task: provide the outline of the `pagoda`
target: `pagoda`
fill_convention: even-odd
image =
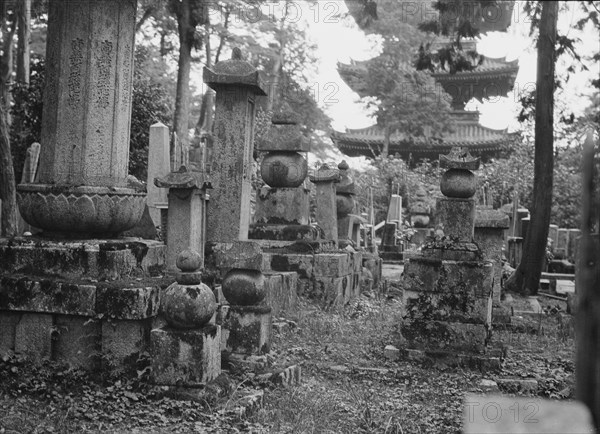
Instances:
[[[499,154],[508,148],[516,139],[516,135],[503,130],[497,130],[482,126],[479,122],[479,112],[466,110],[465,106],[473,98],[479,99],[505,96],[512,90],[518,70],[518,60],[508,61],[504,58],[491,58],[483,57],[482,61],[474,70],[451,73],[446,71],[433,72],[432,75],[436,82],[452,99],[451,123],[453,127],[451,132],[443,134],[441,138],[421,137],[409,137],[401,131],[394,131],[390,137],[389,154],[398,154],[406,161],[416,161],[424,159],[438,159],[438,155],[448,153],[452,147],[466,147],[472,154],[480,156],[484,161]],[[341,152],[349,156],[360,156],[373,157],[383,148],[384,136],[384,128],[378,124],[360,129],[347,129],[343,132],[335,131],[331,134],[331,138]],[[510,25],[514,2],[510,1],[497,2],[494,9],[479,7],[477,2],[469,3],[475,7],[469,12],[471,19],[481,34],[494,31],[505,32]],[[369,61],[352,61],[348,64],[338,63],[338,71],[343,80],[362,97],[367,96],[365,84]],[[474,50],[476,45],[474,40],[461,41],[464,50]],[[441,38],[436,47],[446,45],[450,39]],[[440,19],[447,26],[450,21],[440,14]]]

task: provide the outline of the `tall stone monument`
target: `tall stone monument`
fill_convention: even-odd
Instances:
[[[49,5],[44,102],[41,141],[41,153],[37,179],[19,185],[17,201],[24,220],[43,231],[43,236],[0,240],[0,321],[4,325],[0,353],[9,350],[18,351],[37,359],[51,357],[94,370],[100,363],[112,367],[134,364],[139,354],[147,348],[151,321],[157,314],[160,282],[152,277],[161,274],[164,263],[164,244],[153,241],[117,238],[120,233],[136,225],[144,211],[145,195],[128,176],[128,162],[136,8],[136,0],[54,0]],[[52,336],[52,330],[62,330]]]
[[[235,47],[231,59],[217,63],[212,70],[205,67],[203,78],[206,84],[216,91],[214,131],[214,150],[210,170],[213,189],[210,195],[218,201],[218,206],[209,202],[207,221],[207,242],[229,242],[248,239],[250,212],[250,202],[254,140],[255,100],[256,96],[265,95],[258,72],[252,65],[242,59],[241,51]]]

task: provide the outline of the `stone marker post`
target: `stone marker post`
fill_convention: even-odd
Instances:
[[[161,225],[161,208],[167,204],[167,190],[157,187],[154,183],[154,179],[166,176],[170,171],[170,155],[169,132],[168,127],[159,122],[152,125],[149,132],[148,166],[147,175],[147,203],[151,217],[155,226]]]
[[[177,172],[173,172],[161,178],[154,178],[154,184],[159,188],[168,190],[168,208],[167,227],[162,229],[167,233],[166,239],[167,249],[166,262],[168,271],[174,272],[177,258],[181,251],[189,249],[193,250],[200,255],[202,268],[204,264],[204,259],[206,224],[206,205],[207,189],[211,188],[210,184],[205,178],[203,172],[191,172],[183,165]]]
[[[256,95],[266,95],[262,87],[258,72],[253,66],[243,60],[239,48],[234,48],[231,59],[217,63],[213,69],[204,68],[203,78],[206,84],[216,91],[214,134],[214,152],[211,164],[211,179],[214,190],[211,195],[213,199],[209,204],[208,213],[207,238],[209,242],[229,242],[248,239],[250,212],[250,201],[254,138],[255,100]]]
[[[337,224],[337,218],[336,195],[334,183],[340,182],[340,177],[339,170],[330,168],[327,164],[323,164],[313,175],[308,178],[316,185],[316,219],[324,234],[324,239],[332,241],[337,246],[338,229]]]
[[[354,242],[358,249],[360,242],[360,235],[357,229],[360,229],[360,218],[353,214],[355,207],[355,182],[349,177],[348,172],[349,166],[344,159],[338,166],[340,177],[340,182],[335,185],[336,193],[336,208],[338,232],[338,243],[342,247],[350,241]]]

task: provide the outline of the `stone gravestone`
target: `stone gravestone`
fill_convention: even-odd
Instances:
[[[41,145],[36,142],[31,145],[27,150],[26,157],[23,168],[21,180],[21,184],[29,184],[34,182],[37,174]],[[23,220],[19,212],[18,233],[31,232],[35,232],[34,228]]]
[[[214,131],[214,150],[210,170],[213,189],[211,195],[216,199],[208,205],[207,238],[208,242],[229,242],[248,239],[252,171],[254,140],[255,98],[259,95],[265,95],[258,72],[253,66],[243,60],[239,48],[234,48],[231,59],[217,63],[213,69],[204,68],[204,82],[216,92]]]
[[[340,182],[340,177],[339,170],[330,168],[327,164],[324,164],[310,176],[310,181],[316,185],[316,219],[324,234],[324,239],[333,242],[337,247],[338,233],[335,183]]]
[[[149,138],[148,161],[147,184],[147,203],[151,218],[155,226],[161,226],[161,209],[167,205],[167,190],[154,185],[154,179],[166,176],[170,171],[169,128],[160,122],[150,126]]]

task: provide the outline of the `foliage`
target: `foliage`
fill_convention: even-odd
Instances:
[[[424,188],[430,201],[428,205],[433,209],[435,198],[439,193],[439,177],[437,169],[437,165],[427,160],[422,161],[411,168],[399,156],[378,156],[372,160],[370,168],[362,173],[353,172],[351,176],[354,178],[357,188],[356,199],[359,209],[368,210],[369,202],[369,191],[372,191],[376,223],[385,220],[391,194],[400,194],[403,199],[403,207],[410,207],[412,201],[415,197],[415,192],[420,188]]]
[[[135,70],[133,86],[129,163],[129,173],[145,182],[147,178],[147,170],[149,135],[150,125],[159,122],[169,126],[172,119],[173,98],[164,86],[152,76],[144,73],[153,62],[152,58],[148,55],[147,50],[142,47],[137,47],[135,58]]]
[[[11,150],[12,152],[16,183],[20,182],[27,149],[33,142],[41,142],[41,128],[43,100],[42,95],[43,88],[45,84],[45,59],[35,56],[31,58],[30,77],[30,84],[16,83],[12,88],[12,94],[16,103],[11,107],[12,123],[10,129]]]

